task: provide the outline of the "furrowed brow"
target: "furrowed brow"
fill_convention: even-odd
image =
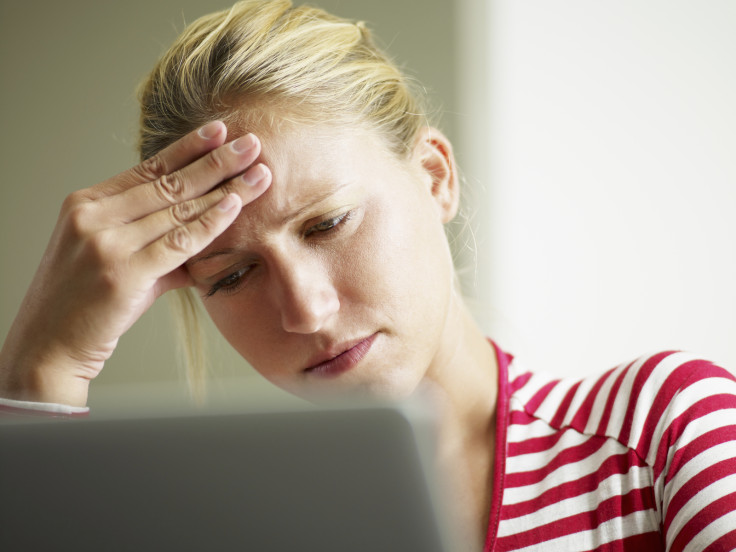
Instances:
[[[205,255],[200,256],[191,258],[186,264],[187,266],[191,266],[200,262],[209,260],[215,257],[225,255],[232,254],[236,252],[236,250],[232,248],[225,248],[209,252]]]
[[[337,194],[341,190],[352,183],[345,183],[319,196],[314,200],[304,205],[293,212],[284,216],[280,221],[280,224],[284,225],[304,215],[305,212],[322,202]]]

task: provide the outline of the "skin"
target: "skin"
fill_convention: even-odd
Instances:
[[[120,337],[161,294],[172,288],[195,285],[211,318],[230,343],[268,380],[294,394],[310,398],[326,393],[357,393],[398,400],[421,389],[429,394],[440,412],[439,463],[451,475],[454,510],[468,537],[468,549],[481,548],[487,527],[492,481],[497,366],[492,348],[467,311],[455,289],[451,254],[442,228],[457,212],[459,184],[450,142],[436,129],[421,129],[407,158],[398,158],[375,132],[366,129],[290,123],[256,129],[258,137],[216,122],[178,141],[154,160],[67,198],[47,251],[0,356],[0,397],[85,405],[89,381],[99,373]],[[372,345],[351,369],[332,378],[304,369],[340,353],[368,337]]]

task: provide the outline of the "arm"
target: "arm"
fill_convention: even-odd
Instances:
[[[664,532],[668,551],[694,550],[736,550],[736,379],[727,371],[706,361],[692,361],[687,368],[690,374],[683,373],[683,379],[664,416],[659,451],[654,466],[658,492],[661,498],[661,512]]]
[[[0,397],[12,400],[59,404],[82,408],[86,405],[89,382],[99,374],[121,336],[165,291],[193,284],[182,263],[205,248],[234,221],[242,206],[258,197],[270,185],[270,173],[263,165],[252,165],[260,153],[260,143],[252,134],[226,144],[226,126],[217,120],[189,134],[143,163],[91,188],[74,192],[65,200],[51,240],[0,353]]]

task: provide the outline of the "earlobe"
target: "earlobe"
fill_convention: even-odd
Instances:
[[[459,181],[451,144],[447,138],[437,129],[430,127],[424,127],[418,131],[414,148],[414,156],[426,175],[432,196],[438,207],[441,217],[442,223],[446,223],[452,220],[457,213],[459,201]]]

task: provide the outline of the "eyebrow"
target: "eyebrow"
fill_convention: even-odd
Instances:
[[[345,182],[333,189],[319,196],[313,201],[304,205],[292,213],[285,216],[279,221],[281,225],[286,224],[303,215],[307,211],[316,205],[326,200],[332,196],[335,195],[344,188],[354,183],[351,181],[349,182]]]
[[[301,207],[295,211],[283,217],[279,222],[282,226],[297,218],[314,206],[324,201],[337,193],[344,188],[354,183],[353,180],[340,185],[326,193],[319,196],[313,201]],[[233,248],[223,248],[211,252],[200,257],[194,257],[185,263],[185,265],[192,266],[198,263],[209,260],[215,257],[225,255],[237,253],[237,249]]]
[[[206,261],[212,258],[223,255],[232,254],[237,251],[233,248],[225,248],[223,249],[218,249],[200,257],[194,257],[189,259],[185,264],[186,265],[191,266],[201,262]]]

